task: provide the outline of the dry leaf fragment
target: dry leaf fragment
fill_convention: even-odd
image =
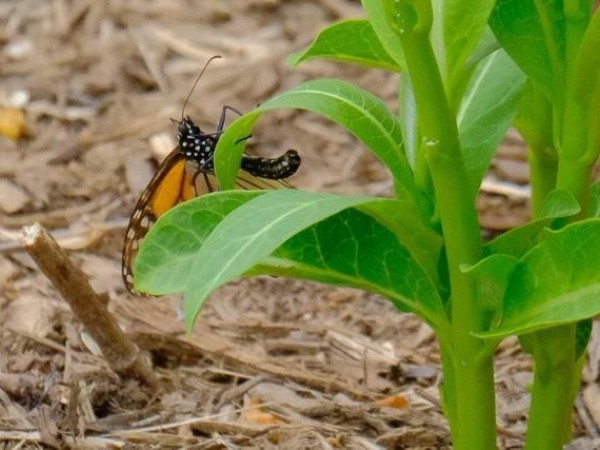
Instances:
[[[30,198],[26,191],[20,186],[7,179],[0,179],[0,211],[11,214],[21,211],[27,206],[30,201]]]
[[[258,398],[246,397],[245,408],[242,412],[241,419],[250,424],[261,425],[277,425],[283,423],[279,418],[272,414],[263,410],[261,401]]]
[[[11,107],[0,109],[0,133],[15,141],[20,139],[25,135],[26,129],[25,115],[21,109]]]
[[[404,394],[396,394],[376,401],[375,404],[381,407],[388,407],[398,409],[406,409],[409,405],[408,400]]]

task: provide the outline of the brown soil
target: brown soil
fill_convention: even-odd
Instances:
[[[183,101],[204,62],[215,53],[223,56],[204,75],[186,109],[206,130],[214,129],[223,104],[246,111],[278,92],[315,77],[343,77],[373,91],[393,104],[397,79],[390,74],[326,62],[311,62],[291,71],[285,63],[285,56],[306,46],[319,28],[340,18],[360,16],[359,3],[346,0],[283,1],[279,0],[103,0],[5,0],[0,3],[0,107],[16,106],[24,109],[28,135],[16,141],[0,138],[0,448],[256,448],[309,449],[449,448],[449,430],[439,406],[439,355],[434,333],[415,316],[397,313],[387,301],[364,292],[283,279],[259,278],[238,281],[216,291],[205,308],[192,335],[184,334],[180,298],[134,298],[125,292],[120,275],[120,251],[126,224],[136,199],[156,168],[156,161],[174,146],[174,126],[168,119],[180,117]],[[266,115],[254,132],[252,151],[272,157],[291,147],[299,149],[304,163],[292,183],[299,188],[342,193],[390,194],[391,186],[386,170],[347,133],[314,115],[289,110]],[[47,226],[98,291],[109,299],[109,308],[122,327],[149,356],[163,389],[157,394],[141,382],[113,373],[57,291],[20,246],[20,227],[37,221]],[[510,134],[489,175],[479,202],[483,226],[490,236],[523,223],[528,217],[527,167],[524,147],[516,134]],[[531,361],[511,338],[498,349],[497,376],[500,448],[520,448],[523,440],[531,379]],[[579,400],[573,421],[580,448],[593,448],[600,420],[598,387],[590,383]],[[599,338],[595,333],[584,380],[598,379]]]

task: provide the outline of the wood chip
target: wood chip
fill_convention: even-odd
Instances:
[[[30,201],[29,195],[27,194],[25,190],[18,185],[6,179],[0,179],[0,210],[6,213],[11,214],[21,211],[27,206]]]

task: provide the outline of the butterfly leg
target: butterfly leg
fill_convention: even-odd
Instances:
[[[229,105],[224,105],[222,108],[221,114],[218,125],[217,130],[217,134],[222,134],[224,127],[226,116],[227,111],[232,111],[240,116],[244,115],[242,113],[232,107],[228,106]]]
[[[234,108],[226,105],[222,107],[222,109],[219,121],[216,132],[208,134],[206,135],[209,136],[217,137],[224,133],[225,122],[227,111],[232,111],[240,116],[244,115],[241,112]],[[248,139],[251,135],[250,136],[243,138],[236,142],[236,143],[242,140]]]

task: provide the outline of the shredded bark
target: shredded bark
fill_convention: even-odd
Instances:
[[[400,313],[382,298],[354,290],[266,277],[238,281],[218,290],[209,300],[192,335],[184,334],[180,298],[135,298],[126,293],[120,277],[120,255],[125,227],[136,199],[156,169],[156,164],[175,144],[175,128],[169,119],[181,117],[183,102],[204,62],[216,53],[224,57],[210,65],[191,97],[186,110],[206,131],[214,130],[223,104],[245,111],[306,79],[337,76],[366,87],[396,107],[397,76],[330,62],[313,61],[291,70],[284,57],[305,47],[320,28],[342,18],[362,16],[359,3],[347,0],[284,1],[280,0],[110,0],[5,1],[0,2],[0,110],[23,110],[25,123],[15,123],[11,139],[0,135],[0,353],[0,448],[120,448],[403,449],[450,448],[450,431],[441,410],[438,389],[442,381],[439,352],[433,332],[415,316]],[[392,195],[393,189],[387,170],[349,134],[322,118],[304,112],[285,110],[264,115],[249,142],[249,152],[273,158],[294,147],[304,160],[291,184],[304,189],[350,194]],[[487,176],[478,204],[487,237],[524,223],[529,217],[526,152],[518,134],[511,132]],[[532,364],[514,339],[507,339],[497,351],[498,428],[500,449],[522,448],[526,424]],[[584,378],[586,384],[574,410],[574,450],[599,448],[600,335],[594,331]],[[67,252],[38,269],[39,258],[49,258],[49,249],[38,252],[37,263],[21,248],[21,227],[40,222]],[[112,347],[123,345],[126,353],[111,358],[97,348],[106,337]],[[102,314],[90,309],[92,296],[109,303]],[[132,379],[125,370],[133,360],[145,367]],[[104,316],[111,326],[92,320]],[[50,272],[64,268],[62,276]]]

